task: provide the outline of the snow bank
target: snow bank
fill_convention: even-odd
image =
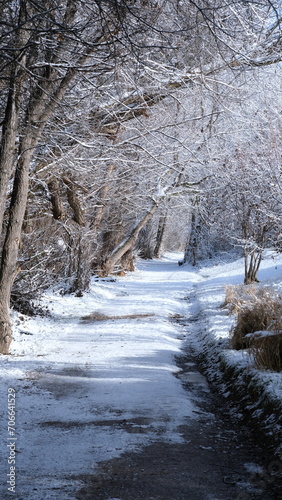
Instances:
[[[265,438],[275,446],[278,454],[282,455],[282,373],[276,373],[269,371],[262,371],[255,368],[250,354],[246,351],[238,351],[231,349],[229,343],[231,327],[234,323],[234,317],[230,316],[227,310],[222,307],[225,297],[225,286],[229,284],[235,285],[243,283],[243,259],[211,267],[204,267],[200,270],[200,274],[205,277],[205,281],[199,283],[195,286],[194,301],[195,299],[194,313],[198,320],[194,327],[194,347],[203,358],[208,378],[215,383],[225,397],[235,398],[240,405],[243,415],[253,420],[258,429],[262,430]],[[261,282],[269,285],[272,284],[278,291],[282,286],[282,257],[272,252],[266,252],[258,277]]]

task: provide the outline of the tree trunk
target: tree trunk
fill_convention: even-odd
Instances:
[[[117,246],[113,251],[110,256],[105,259],[103,266],[103,274],[107,275],[113,272],[114,267],[128,251],[132,250],[136,241],[141,230],[152,217],[158,208],[160,200],[153,202],[152,206],[147,211],[144,216],[132,230],[128,237],[124,239],[122,243]]]
[[[254,250],[249,253],[247,249],[244,249],[244,253],[245,273],[244,284],[252,284],[250,283],[258,282],[257,275],[260,265],[262,258],[262,250],[254,251],[256,250]]]
[[[8,225],[2,251],[0,270],[0,346],[1,352],[7,354],[12,340],[12,330],[9,312],[11,292],[14,281],[18,271],[17,266],[18,253],[21,236],[21,232],[28,196],[29,170],[32,157],[46,123],[52,114],[57,104],[63,97],[68,87],[76,72],[73,68],[70,68],[63,79],[59,82],[57,87],[48,101],[48,92],[52,87],[53,81],[45,82],[46,89],[42,88],[36,93],[31,96],[23,128],[22,139],[19,148],[19,158],[16,167],[12,197],[10,205]],[[14,117],[14,112],[10,112],[10,120],[14,119],[16,124],[18,117]],[[6,151],[9,144],[11,149],[11,138],[4,151]],[[85,55],[81,60],[88,59]]]
[[[12,75],[10,83],[10,89],[7,103],[5,116],[3,125],[1,150],[0,151],[0,235],[2,231],[3,220],[6,207],[7,187],[12,171],[14,162],[16,145],[16,140],[18,129],[18,116],[17,101],[15,85],[15,75]]]
[[[0,322],[0,347],[3,353],[8,353],[12,338],[12,331],[9,313],[10,300],[12,287],[16,276],[19,270],[17,266],[18,253],[21,239],[21,231],[28,198],[29,172],[30,165],[33,154],[41,136],[44,127],[55,107],[55,103],[52,101],[46,104],[46,93],[42,90],[42,101],[39,95],[32,95],[25,119],[24,131],[19,148],[19,158],[16,167],[12,196],[9,211],[9,219],[5,238],[2,251],[0,270],[0,311],[1,315]],[[60,84],[56,92],[57,97],[62,98],[68,86],[72,71]]]
[[[168,209],[165,214],[166,215],[161,215],[159,221],[157,235],[156,239],[156,243],[153,254],[154,254],[154,257],[160,258],[162,245],[166,227],[167,223],[168,213]]]
[[[55,178],[48,182],[48,188],[51,195],[52,212],[55,220],[61,220],[65,215],[62,202],[59,193],[59,185],[58,180]]]
[[[191,217],[191,227],[189,239],[186,246],[184,258],[184,262],[188,262],[192,264],[192,266],[196,266],[197,262],[198,236],[199,238],[199,223],[198,218],[195,211],[193,211]]]
[[[9,220],[2,252],[0,272],[0,311],[1,315],[0,330],[0,346],[1,352],[7,355],[12,338],[12,331],[9,313],[11,290],[16,276],[19,270],[17,263],[19,249],[21,237],[21,230],[24,218],[26,207],[28,192],[29,170],[30,163],[33,152],[32,147],[32,136],[27,134],[23,141],[23,152],[18,162],[15,175],[13,192],[10,205]]]
[[[20,103],[22,95],[22,88],[26,74],[23,69],[26,57],[24,49],[28,41],[29,35],[29,31],[24,29],[20,29],[19,26],[25,26],[26,17],[25,6],[25,2],[21,2],[18,21],[18,29],[14,46],[19,50],[14,55],[14,62],[13,62],[10,75],[9,90],[3,123],[0,153],[0,235],[2,232],[3,220],[6,207],[7,189],[14,165],[17,147],[18,124],[20,109]]]
[[[268,230],[268,226],[266,223],[256,235],[251,230],[250,218],[251,212],[251,207],[250,207],[242,225],[242,233],[245,240],[251,239],[255,240],[256,244],[247,244],[244,248],[244,263],[245,271],[244,284],[250,284],[254,282],[258,282],[257,275],[262,259],[263,250],[265,243],[265,238]]]
[[[110,187],[110,179],[113,171],[114,171],[115,166],[114,164],[110,164],[107,171],[106,176],[105,183],[101,189],[100,190],[98,201],[99,205],[97,209],[93,223],[91,224],[91,228],[93,231],[93,233],[97,234],[101,226],[105,208],[105,201],[108,195]]]
[[[12,340],[12,327],[10,319],[10,288],[5,286],[1,285],[0,292],[0,352],[3,354],[8,354],[10,345]]]
[[[80,225],[83,226],[85,225],[84,215],[83,211],[81,207],[80,201],[76,193],[74,183],[68,178],[64,176],[61,178],[67,187],[67,196],[68,202],[73,212],[73,220]]]
[[[93,252],[90,235],[80,228],[78,229],[76,224],[72,221],[70,221],[65,225],[68,235],[68,246],[69,262],[67,273],[70,285],[66,292],[71,293],[76,293],[77,296],[82,296],[82,292],[88,287],[90,278],[91,254]]]

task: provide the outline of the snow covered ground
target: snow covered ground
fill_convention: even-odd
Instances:
[[[164,260],[152,262],[140,262],[137,271],[115,282],[93,283],[90,293],[81,298],[57,295],[46,295],[45,299],[52,313],[52,318],[17,319],[17,329],[10,356],[2,356],[0,360],[2,377],[1,394],[1,417],[5,438],[11,438],[5,428],[7,400],[9,388],[14,388],[16,396],[16,449],[17,490],[26,499],[38,499],[38,492],[44,492],[44,498],[57,498],[56,488],[62,489],[65,485],[65,477],[93,471],[98,461],[117,456],[126,450],[134,449],[162,435],[167,440],[179,440],[178,426],[186,419],[195,417],[194,408],[180,382],[172,375],[175,370],[174,355],[180,352],[182,342],[178,337],[178,327],[169,320],[170,315],[187,313],[187,305],[181,298],[199,277],[188,268],[178,268],[176,256],[170,256]],[[83,316],[96,312],[115,318],[107,320],[82,320]],[[7,465],[7,459],[1,465],[1,477],[5,477]],[[7,439],[4,439],[2,452],[7,458]],[[64,499],[73,487],[69,480]]]
[[[237,352],[226,348],[232,319],[219,307],[223,300],[225,283],[243,283],[243,261],[207,265],[199,270],[186,265],[178,267],[179,254],[170,254],[159,261],[138,261],[138,270],[114,282],[93,282],[90,291],[81,298],[56,294],[46,294],[44,300],[52,314],[47,318],[27,318],[15,313],[15,338],[9,356],[0,356],[1,383],[1,478],[9,478],[2,482],[1,499],[10,498],[8,487],[13,494],[13,479],[16,484],[17,499],[34,500],[39,498],[68,500],[74,498],[73,493],[79,486],[79,475],[93,473],[99,461],[119,456],[125,451],[136,450],[161,437],[165,442],[180,442],[182,438],[179,430],[182,424],[198,418],[197,405],[174,375],[177,370],[174,358],[185,345],[183,328],[171,320],[174,316],[199,317],[199,325],[194,322],[188,332],[196,349],[211,350],[211,357],[223,353],[229,363],[250,367],[250,360]],[[282,285],[282,257],[268,255],[263,262],[259,277],[264,282],[274,282],[278,290]],[[258,374],[274,398],[282,399],[282,374]],[[216,362],[209,370],[215,372],[221,368]],[[8,421],[8,398],[10,405],[10,421]]]

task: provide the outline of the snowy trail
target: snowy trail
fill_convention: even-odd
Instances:
[[[174,375],[177,370],[174,357],[181,352],[182,328],[170,319],[176,315],[189,315],[187,301],[181,300],[201,278],[189,268],[177,266],[178,255],[171,255],[162,261],[140,262],[137,271],[114,283],[94,284],[90,293],[81,298],[55,296],[47,298],[54,315],[51,319],[32,320],[20,325],[12,350],[13,355],[1,358],[2,377],[1,400],[6,402],[9,387],[16,390],[16,407],[17,456],[16,465],[16,498],[31,500],[41,498],[68,500],[75,497],[73,492],[80,486],[79,475],[93,473],[98,462],[120,456],[123,452],[135,451],[159,439],[169,443],[182,441],[181,426],[198,417],[198,407]],[[117,318],[105,320],[81,320],[83,316],[97,311],[102,314]],[[4,438],[1,477],[6,477],[7,461],[7,442]],[[9,498],[5,483],[0,498]]]
[[[200,371],[194,348],[198,343],[199,329],[206,332],[207,325],[199,321],[198,312],[206,308],[216,321],[216,332],[222,336],[227,318],[218,307],[222,300],[223,285],[227,282],[240,282],[241,262],[204,268],[197,272],[189,266],[178,266],[179,254],[169,254],[159,261],[138,261],[138,270],[116,281],[93,282],[90,291],[81,298],[46,293],[45,301],[52,313],[50,318],[27,318],[15,315],[16,332],[10,356],[0,356],[2,383],[0,387],[1,407],[1,483],[0,498],[22,500],[249,500],[272,500],[276,497],[264,487],[260,490],[255,487],[257,470],[262,476],[266,464],[248,430],[244,430],[240,421],[230,419],[230,408],[225,409],[226,401],[212,391]],[[15,398],[15,418],[11,427],[15,435],[8,434],[8,398],[11,391]],[[282,268],[266,260],[267,277],[282,272]]]

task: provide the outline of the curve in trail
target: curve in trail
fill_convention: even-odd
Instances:
[[[251,462],[249,446],[244,447],[233,428],[226,426],[224,418],[215,412],[218,401],[214,400],[206,381],[199,371],[192,353],[182,351],[183,339],[189,338],[189,330],[179,323],[179,318],[190,315],[188,301],[182,299],[189,296],[195,283],[203,279],[189,267],[177,265],[178,255],[170,255],[159,261],[139,262],[137,271],[115,282],[94,283],[89,294],[83,298],[63,297],[52,297],[53,318],[29,326],[33,331],[33,338],[15,343],[14,356],[4,364],[5,383],[14,385],[17,396],[17,423],[19,431],[17,446],[17,498],[26,500],[51,499],[84,499],[107,500],[111,498],[142,500],[189,500],[226,500],[252,491],[250,472],[245,464]],[[0,498],[8,498],[7,490]]]

